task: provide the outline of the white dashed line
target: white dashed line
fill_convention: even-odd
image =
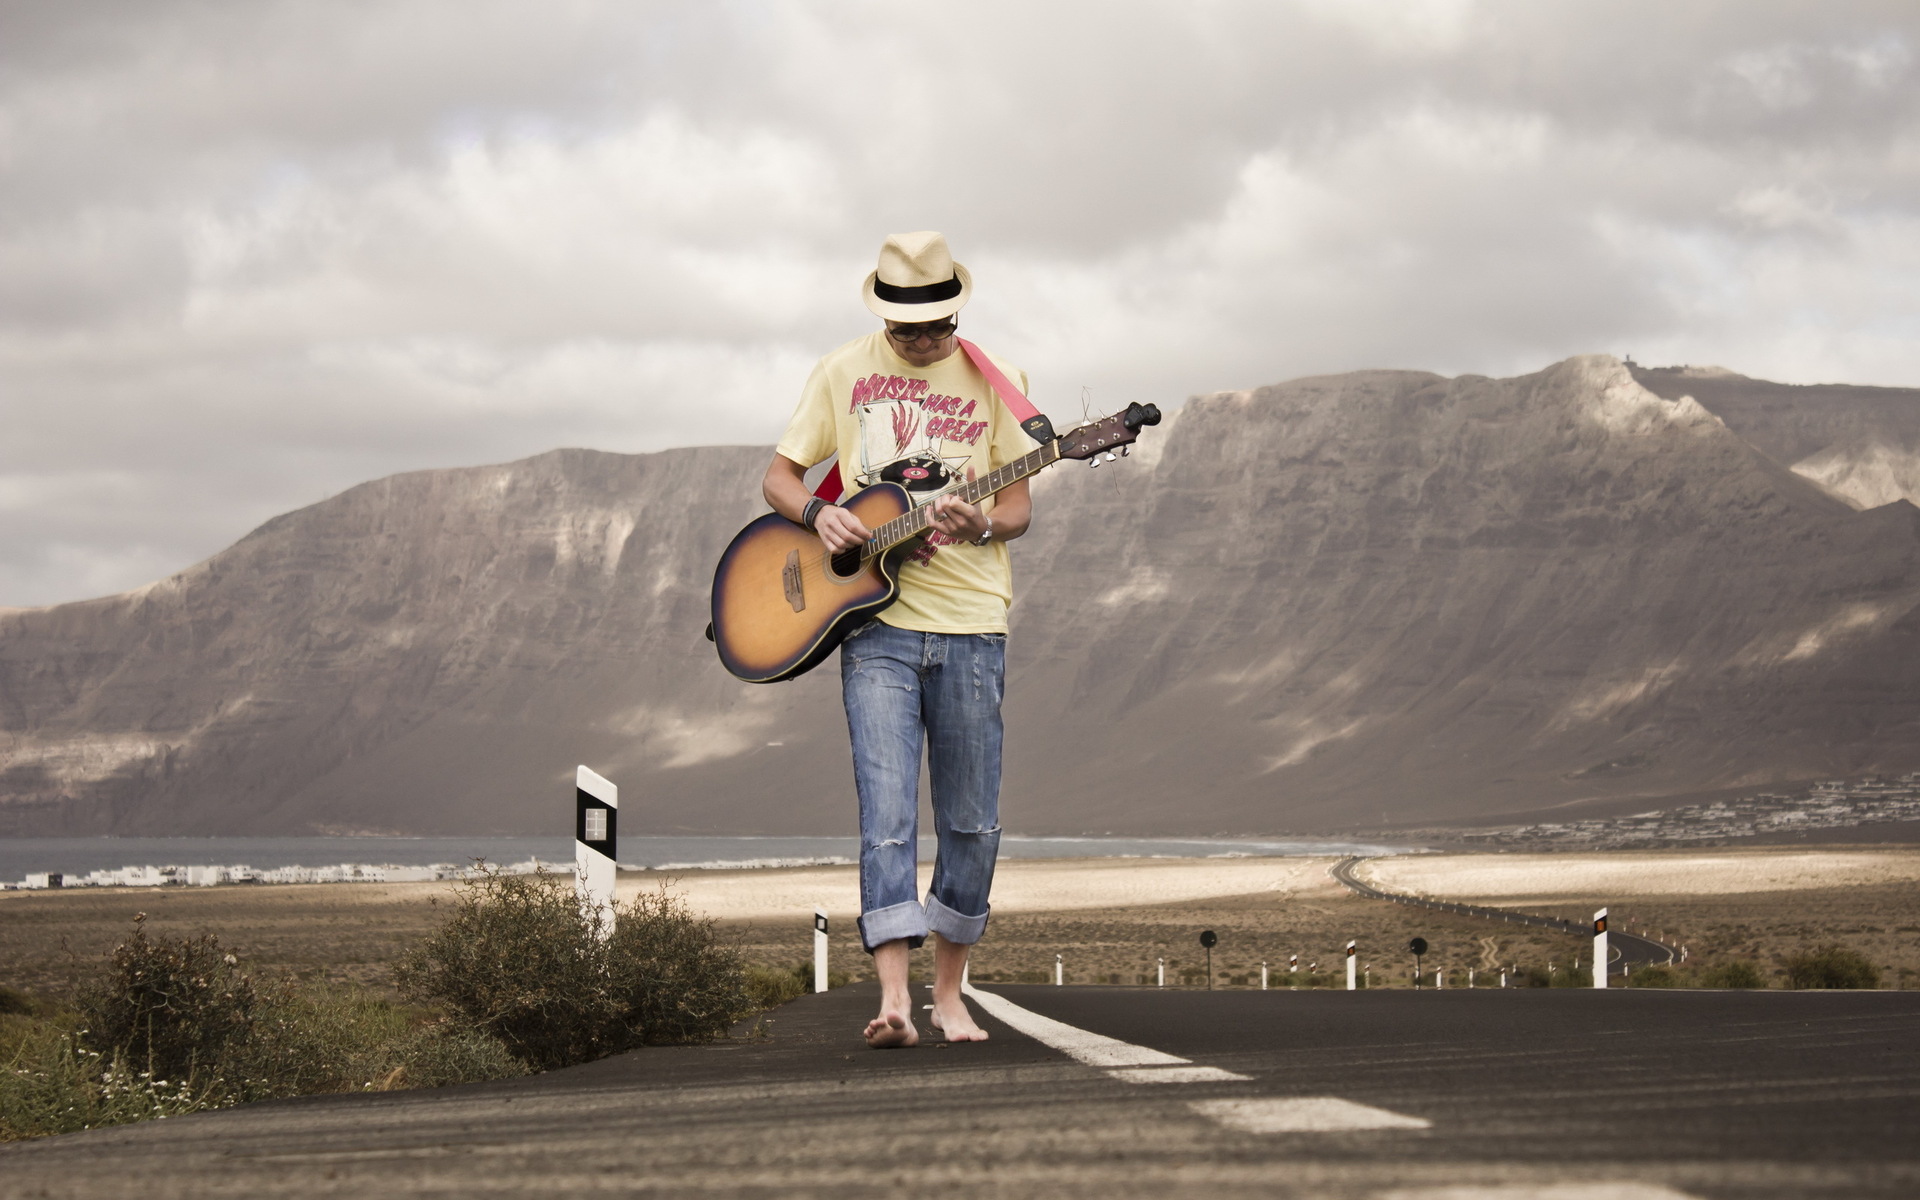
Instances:
[[[1135,1084],[1245,1082],[1250,1077],[1088,1031],[1032,1012],[1000,996],[978,990],[966,983],[962,989],[988,1014],[1017,1031],[1088,1066],[1103,1069],[1112,1078]],[[1431,1122],[1335,1097],[1243,1098],[1190,1102],[1192,1110],[1229,1128],[1252,1134],[1430,1128]]]
[[[1111,1070],[1107,1074],[1126,1082],[1140,1084],[1227,1082],[1244,1081],[1250,1077],[1214,1067],[1195,1065],[1180,1066],[1142,1067]]]
[[[1588,1184],[1506,1185],[1482,1186],[1470,1185],[1398,1189],[1381,1194],[1377,1200],[1697,1200],[1692,1195],[1662,1185],[1633,1182],[1613,1182]]]
[[[1334,1097],[1228,1099],[1190,1102],[1191,1109],[1229,1128],[1249,1133],[1330,1132],[1385,1129],[1426,1129],[1432,1125],[1429,1121]]]
[[[1194,1066],[1190,1060],[1081,1029],[1027,1010],[1000,996],[978,990],[967,983],[962,990],[992,1016],[1012,1028],[1084,1064],[1107,1070],[1113,1077],[1134,1083],[1236,1082],[1248,1080],[1247,1076],[1216,1068]]]

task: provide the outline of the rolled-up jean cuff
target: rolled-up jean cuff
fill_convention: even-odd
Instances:
[[[923,943],[929,929],[926,910],[918,903],[907,901],[864,913],[858,919],[864,948],[870,953],[878,946],[891,941],[902,939],[908,940],[910,948],[916,948]]]
[[[974,916],[962,915],[944,904],[930,893],[925,900],[925,927],[937,933],[948,942],[969,945],[979,941],[986,927],[990,911]]]

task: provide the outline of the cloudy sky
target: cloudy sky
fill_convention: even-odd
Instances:
[[[0,0],[0,605],[44,605],[142,585],[217,551],[269,516],[393,471],[509,460],[567,444],[622,451],[774,440],[814,356],[871,326],[856,291],[887,231],[942,228],[977,280],[967,331],[1029,369],[1037,401],[1060,419],[1121,405],[1367,366],[1515,375],[1582,351],[1726,366],[1774,380],[1920,383],[1920,4],[1388,0],[1108,3],[355,0]]]

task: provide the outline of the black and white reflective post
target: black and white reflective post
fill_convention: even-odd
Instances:
[[[1593,969],[1593,986],[1598,989],[1607,988],[1608,946],[1608,909],[1602,908],[1595,913],[1593,919],[1594,950]]]
[[[1211,965],[1211,951],[1218,941],[1216,933],[1211,930],[1205,930],[1199,936],[1200,944],[1206,949],[1207,979],[1208,990],[1213,990],[1214,984],[1213,973]]]
[[[828,948],[829,918],[824,910],[816,908],[814,915],[814,992],[822,993],[828,990]]]
[[[1298,962],[1298,954],[1292,954],[1289,959],[1289,986],[1292,988],[1297,986]]]
[[[1064,980],[1064,975],[1063,956],[1060,954],[1056,954],[1055,971],[1055,986],[1063,986]]]
[[[1157,987],[1165,988],[1165,961],[1164,957],[1159,957],[1157,964]]]
[[[1346,964],[1347,990],[1351,991],[1358,990],[1357,964],[1357,941],[1351,939],[1346,945]]]
[[[582,764],[576,773],[576,891],[583,910],[598,921],[600,936],[604,939],[612,936],[615,914],[614,903],[616,879],[617,786]]]
[[[1261,990],[1268,990],[1268,964],[1264,961],[1261,962]]]

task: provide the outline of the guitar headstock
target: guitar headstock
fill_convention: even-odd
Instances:
[[[1155,405],[1131,403],[1125,411],[1075,429],[1059,437],[1060,457],[1074,459],[1094,459],[1098,455],[1110,453],[1137,440],[1139,430],[1145,426],[1157,425],[1161,420],[1160,410]]]

